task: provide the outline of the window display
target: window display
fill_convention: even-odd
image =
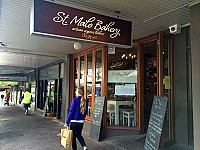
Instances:
[[[136,50],[132,49],[116,49],[115,54],[108,54],[108,81],[107,86],[108,84],[107,93],[107,126],[133,127],[137,127],[137,55]]]

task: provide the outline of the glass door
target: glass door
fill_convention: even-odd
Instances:
[[[144,131],[146,132],[147,130],[150,117],[152,104],[153,103],[154,95],[157,95],[157,65],[157,41],[153,41],[153,42],[146,43],[142,45],[144,52]]]
[[[168,102],[166,110],[166,112],[163,125],[163,130],[164,142],[169,142],[173,140],[174,134],[173,130],[174,125],[172,124],[175,123],[171,120],[173,120],[173,103],[172,88],[173,90],[172,81],[172,76],[173,78],[172,71],[172,40],[169,35],[168,36],[167,34],[163,36],[163,50],[162,55],[163,61],[163,65],[161,66],[163,71],[163,95],[167,97],[168,97]]]
[[[53,113],[54,111],[54,101],[55,97],[54,99],[55,94],[54,89],[54,81],[53,80],[49,80],[48,82],[47,93],[47,98],[49,107],[47,108],[49,108],[48,112]]]
[[[42,83],[43,81],[43,87],[42,100],[42,110],[43,108],[46,112],[46,107],[48,103],[47,96],[47,88],[48,84],[47,80],[43,80]]]
[[[47,91],[48,81],[46,80],[41,81],[43,82],[43,86],[42,97],[42,110],[43,108],[46,112],[47,110],[48,100],[47,95]]]
[[[78,75],[78,58],[75,58],[74,61],[74,68],[73,66],[74,70],[74,87],[73,94],[71,99],[75,97],[75,92],[78,86],[79,86]]]
[[[92,114],[94,109],[94,105],[95,97],[97,96],[101,96],[101,91],[102,73],[102,50],[97,50],[99,51],[94,50],[87,53],[87,85],[86,83],[87,88],[86,95],[87,95],[88,105],[88,115],[86,119],[90,121],[91,121],[92,117]]]
[[[54,82],[54,86],[53,84],[54,88],[54,106],[53,110],[55,110],[53,112],[55,117],[57,117],[58,113],[57,115],[58,109],[57,111],[58,101],[58,79],[55,79]]]
[[[85,68],[85,60],[84,55],[80,57],[80,87],[84,87],[85,80],[85,76],[84,78],[85,75],[85,71],[86,73]]]
[[[102,76],[102,45],[101,47],[99,46],[100,48],[96,49],[98,48],[89,49],[86,51],[79,54],[74,55],[73,58],[73,75],[74,85],[72,85],[74,90],[72,91],[71,92],[71,98],[72,100],[75,96],[75,91],[78,86],[80,86],[84,87],[85,95],[85,97],[88,101],[88,112],[86,118],[86,120],[91,121],[92,117],[92,112],[93,114],[95,96],[101,96]]]
[[[102,75],[102,51],[96,51],[95,54],[96,55],[95,58],[96,58],[95,63],[95,96],[101,96],[101,89]]]
[[[42,109],[42,105],[43,93],[43,81],[41,81],[43,80],[39,81],[39,88],[38,86],[39,90],[37,91],[39,91],[37,101],[37,108]],[[21,88],[20,93],[21,96],[20,97],[23,95],[22,90]]]
[[[88,52],[87,55],[87,82],[86,86],[87,86],[86,94],[86,98],[88,101],[88,107],[87,120],[91,120],[92,112],[91,114],[92,108],[91,110],[92,106],[92,52]]]
[[[140,96],[140,106],[142,111],[139,112],[141,117],[141,123],[140,121],[141,128],[140,128],[142,132],[146,132],[147,130],[150,117],[152,103],[153,101],[154,95],[161,96],[167,96],[168,100],[165,117],[163,124],[163,131],[161,135],[160,147],[162,148],[166,142],[173,141],[174,139],[174,121],[173,91],[173,55],[172,50],[173,46],[171,36],[166,33],[160,32],[150,37],[139,40],[139,49],[141,61],[139,61],[141,68],[139,69],[142,75],[140,75],[139,82],[142,83],[139,88]]]

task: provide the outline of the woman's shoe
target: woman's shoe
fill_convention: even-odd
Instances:
[[[84,145],[83,150],[87,150],[89,149],[85,146]]]

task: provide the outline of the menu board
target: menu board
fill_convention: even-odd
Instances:
[[[96,96],[95,99],[94,107],[94,111],[92,115],[92,121],[90,130],[89,137],[97,141],[99,141],[100,133],[102,118],[104,104],[105,98],[104,96]]]
[[[166,108],[168,99],[167,97],[155,96],[154,97],[154,98],[152,106],[150,118],[147,132],[146,137],[144,148],[144,150],[158,150],[159,146],[160,139],[162,131]]]

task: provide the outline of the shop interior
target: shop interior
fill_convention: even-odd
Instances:
[[[137,50],[135,49],[122,49],[118,48],[115,50],[115,54],[109,54],[108,52],[108,72],[107,93],[107,126],[112,126],[131,128],[136,128],[137,126],[137,68],[138,70],[137,63]]]
[[[153,102],[154,95],[157,95],[157,42],[155,41],[151,42],[150,42],[143,45],[144,57],[144,94],[144,130],[146,131],[148,127],[149,120],[151,111],[151,107]]]

